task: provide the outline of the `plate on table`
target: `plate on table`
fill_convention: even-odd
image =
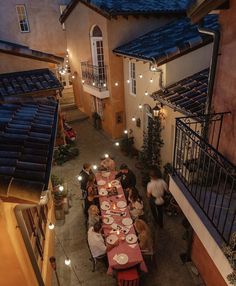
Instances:
[[[126,218],[122,219],[122,221],[123,225],[127,226],[132,225],[133,222],[131,218]]]
[[[111,180],[111,185],[115,187],[119,186],[120,185],[120,181],[118,180],[113,180],[112,182]]]
[[[104,217],[103,219],[103,223],[111,225],[109,224],[112,224],[114,222],[114,218],[112,217]]]
[[[110,176],[110,172],[102,171],[102,177],[105,177],[106,178]]]
[[[127,263],[128,261],[128,256],[126,254],[122,253],[117,255],[116,254],[115,260],[116,260],[118,264],[123,265]]]
[[[136,243],[138,238],[137,237],[135,234],[128,234],[126,237],[126,242],[130,244]]]
[[[117,203],[117,207],[120,208],[125,208],[127,205],[128,204],[124,201],[118,201]]]
[[[101,208],[102,210],[106,210],[105,211],[110,209],[110,203],[106,201],[104,201],[103,203],[102,201]]]
[[[103,180],[100,180],[96,183],[100,186],[105,185],[107,183]]]
[[[102,188],[99,190],[99,195],[103,196],[107,196],[108,192],[106,189]]]
[[[114,234],[109,235],[106,239],[106,242],[110,244],[111,245],[115,244],[117,242],[118,238],[118,236]]]

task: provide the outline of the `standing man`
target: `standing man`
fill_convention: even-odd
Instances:
[[[157,171],[153,169],[150,173],[151,181],[148,183],[147,188],[147,195],[149,199],[150,207],[155,220],[162,229],[163,227],[163,212],[164,198],[164,194],[168,189],[168,187],[166,183],[163,179],[161,179]]]
[[[136,177],[134,173],[130,170],[126,164],[122,164],[120,167],[120,171],[116,176],[115,178],[118,179],[120,179],[120,182],[124,191],[126,199],[128,199],[129,191],[130,188],[135,188],[136,184]]]
[[[86,192],[88,180],[91,173],[92,175],[91,165],[88,163],[84,163],[83,165],[83,169],[81,171],[79,175],[80,185],[82,192],[82,197],[84,200],[87,196]]]

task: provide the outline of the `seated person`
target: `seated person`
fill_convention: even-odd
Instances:
[[[101,168],[101,169],[109,171],[115,171],[115,164],[114,160],[112,160],[108,155],[108,157],[102,160],[100,164]]]
[[[105,255],[107,251],[108,251],[114,247],[115,246],[117,246],[117,243],[113,245],[110,245],[106,246],[105,243],[102,233],[102,225],[100,222],[96,222],[93,227],[90,227],[88,231],[88,242],[91,253],[94,258]]]
[[[124,193],[127,200],[128,198],[128,189],[136,186],[136,177],[134,173],[130,170],[126,164],[122,164],[120,167],[120,171],[115,177],[116,179],[120,179],[120,184],[121,182],[122,188],[124,189]]]
[[[88,228],[92,227],[96,224],[95,223],[100,221],[101,216],[99,214],[99,210],[97,206],[95,205],[91,205],[88,210]]]
[[[129,192],[129,196],[128,198],[130,214],[133,220],[137,219],[138,217],[143,215],[144,214],[143,209],[143,203],[142,199],[139,194],[137,189],[135,188],[131,188]]]
[[[152,252],[153,250],[153,242],[151,232],[149,227],[144,221],[140,219],[136,219],[135,223],[134,224],[136,231],[138,235],[139,245],[142,252]]]
[[[96,183],[96,179],[94,174],[91,174],[88,179],[87,186],[87,190],[86,188],[87,193],[86,204],[86,211],[88,211],[88,209],[91,205],[95,205],[99,206],[99,202],[98,197],[99,199],[98,191]]]

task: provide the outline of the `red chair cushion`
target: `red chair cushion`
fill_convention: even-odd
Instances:
[[[138,271],[137,270],[135,266],[134,268],[132,268],[125,270],[118,271],[117,275],[118,281],[123,280],[127,281],[131,281],[139,279]]]

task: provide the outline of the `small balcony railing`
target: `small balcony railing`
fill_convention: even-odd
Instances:
[[[197,117],[185,117],[176,119],[176,128],[173,167],[174,173],[180,179],[196,202],[200,207],[212,224],[215,229],[222,238],[224,242],[228,243],[232,233],[236,231],[236,167],[227,160],[223,155],[218,152],[218,148],[220,145],[221,134],[224,117],[229,115],[221,113],[221,114],[208,115]]]
[[[82,80],[83,84],[86,84],[99,90],[100,91],[106,91],[107,89],[107,75],[106,66],[95,66],[88,63],[90,62],[82,62],[81,65],[82,76]]]

